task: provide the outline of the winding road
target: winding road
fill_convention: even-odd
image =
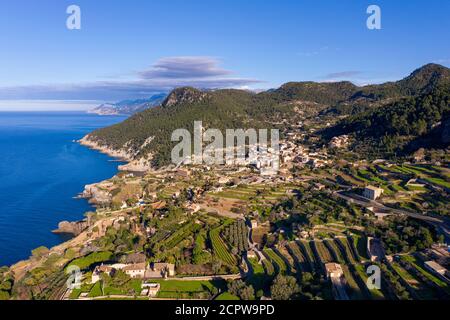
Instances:
[[[448,244],[450,241],[450,218],[440,216],[415,213],[409,211],[388,207],[381,203],[376,201],[367,199],[363,197],[353,193],[349,194],[343,194],[344,191],[334,191],[333,195],[337,196],[349,202],[357,204],[364,207],[373,207],[392,212],[392,213],[405,215],[414,219],[420,220],[428,223],[436,227],[445,238],[445,240]]]

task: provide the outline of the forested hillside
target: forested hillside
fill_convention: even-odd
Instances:
[[[449,143],[443,134],[443,124],[447,122],[450,114],[450,88],[448,85],[440,87],[434,89],[428,93],[413,97],[403,98],[385,106],[351,116],[345,119],[335,126],[324,130],[324,137],[327,138],[338,135],[347,134],[352,134],[356,139],[355,149],[366,149],[375,148],[370,151],[375,155],[394,154],[398,155],[408,151],[414,151],[404,147],[412,146],[412,142],[418,139],[426,141],[427,135],[441,133],[422,147],[446,147]]]
[[[449,68],[434,64],[428,64],[414,72],[403,80],[377,85],[358,87],[349,82],[326,83],[304,82],[290,82],[276,89],[257,94],[242,90],[226,90],[204,91],[193,88],[179,88],[170,93],[161,106],[137,114],[122,123],[92,132],[87,139],[116,150],[125,150],[137,159],[152,155],[151,163],[155,166],[161,166],[170,163],[170,152],[175,144],[171,142],[171,134],[175,129],[184,128],[192,131],[194,121],[202,121],[205,128],[211,127],[223,130],[229,128],[282,128],[304,117],[314,118],[320,124],[322,117],[333,118],[350,116],[322,132],[325,139],[345,133],[357,136],[360,142],[371,147],[364,151],[384,155],[391,155],[399,151],[405,145],[430,134],[436,134],[437,127],[448,118],[450,74]]]

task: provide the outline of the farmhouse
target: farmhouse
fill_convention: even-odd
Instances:
[[[158,210],[164,209],[165,208],[167,203],[164,201],[159,201],[154,203],[153,203],[150,205],[153,209]]]
[[[320,191],[326,188],[326,186],[320,183],[315,183],[314,185],[314,189],[318,191]]]
[[[99,281],[102,273],[108,274],[110,276],[114,276],[114,275],[118,269],[119,270],[126,266],[125,264],[104,265],[103,265],[103,264],[99,266],[96,266],[92,274],[91,281],[91,283],[95,283]]]
[[[380,197],[384,190],[383,189],[372,186],[368,186],[364,189],[363,196],[366,198],[371,200],[375,200]]]
[[[175,173],[176,176],[183,178],[189,178],[190,174],[191,174],[189,170],[182,169],[178,169]]]
[[[326,265],[325,263],[326,274],[327,272],[327,277],[330,278],[330,279],[334,277],[338,278],[342,276],[343,275],[343,271],[341,265],[336,263],[327,263]]]
[[[434,261],[426,261],[424,266],[432,272],[439,275],[444,276],[446,273],[446,268]]]
[[[141,286],[142,290],[141,295],[146,296],[155,297],[158,293],[160,289],[160,284],[158,283],[148,283],[144,282]]]
[[[332,283],[333,289],[333,293],[336,299],[339,300],[349,300],[349,298],[345,290],[345,278],[341,265],[336,263],[326,263],[325,266],[326,271],[328,279],[330,279]]]
[[[226,184],[230,182],[232,180],[228,177],[220,177],[218,181],[219,184]]]
[[[448,246],[442,245],[434,244],[430,250],[429,251],[430,256],[438,263],[445,266],[449,264],[450,258],[450,253],[447,247]]]
[[[384,218],[393,214],[390,211],[374,207],[367,207],[367,211],[368,210],[374,214],[377,219],[377,220],[381,221],[385,219]]]
[[[247,251],[247,258],[251,259],[252,258],[257,258],[256,252],[254,250],[251,250]]]
[[[147,268],[147,265],[144,261],[143,263],[131,264],[126,266],[122,269],[126,274],[132,278],[144,278],[145,276],[145,272]]]
[[[333,137],[331,140],[329,144],[329,147],[332,148],[342,148],[347,146],[348,144],[349,139],[348,135],[341,135],[343,136]]]
[[[175,276],[175,266],[174,264],[166,263],[151,263],[149,268],[145,273],[145,278],[164,278],[171,277]]]

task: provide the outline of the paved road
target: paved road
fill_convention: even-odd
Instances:
[[[437,216],[433,215],[426,215],[417,213],[413,213],[409,211],[398,209],[388,207],[383,204],[373,200],[369,200],[363,197],[352,193],[347,195],[342,193],[344,191],[339,191],[337,192],[333,192],[333,194],[341,198],[364,207],[375,207],[380,209],[387,210],[393,213],[398,214],[402,214],[412,218],[424,221],[438,228],[444,236],[447,243],[450,243],[450,219],[446,217]]]

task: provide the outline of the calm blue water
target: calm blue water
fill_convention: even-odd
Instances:
[[[42,245],[50,247],[60,243],[63,239],[51,232],[61,220],[75,221],[83,218],[83,213],[92,209],[85,200],[73,199],[87,184],[97,182],[113,176],[117,171],[118,162],[114,162],[107,156],[83,147],[72,141],[80,138],[94,129],[111,125],[126,119],[120,116],[105,117],[72,112],[18,113],[10,113],[0,112],[0,265],[8,265],[29,257],[31,250]]]

